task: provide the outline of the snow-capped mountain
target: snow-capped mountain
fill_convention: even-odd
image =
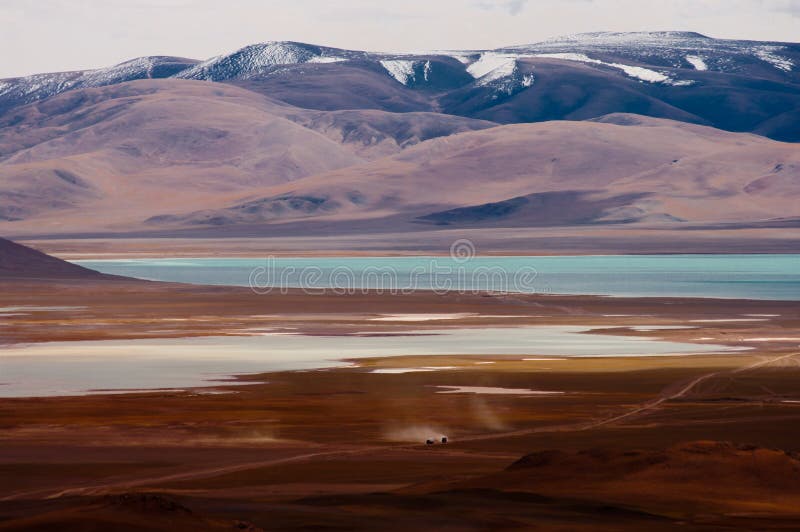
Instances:
[[[800,140],[800,128],[794,125],[800,101],[800,45],[791,43],[721,40],[690,32],[652,32],[620,33],[600,32],[559,37],[537,43],[490,50],[441,51],[407,54],[354,51],[294,42],[268,42],[252,45],[203,61],[165,57],[142,57],[106,69],[37,75],[0,81],[0,115],[17,106],[41,100],[69,90],[114,84],[140,79],[165,77],[231,83],[301,107],[330,110],[372,108],[393,111],[435,111],[502,122],[527,122],[551,119],[586,119],[613,112],[633,112],[706,124],[737,131],[752,131],[784,140]]]
[[[106,86],[141,79],[150,79],[167,78],[194,65],[197,61],[189,59],[164,56],[149,56],[130,60],[111,67],[92,70],[39,74],[23,77],[0,80],[0,114],[12,107],[29,103],[50,97],[72,89]]]
[[[267,73],[272,67],[310,63],[333,63],[362,58],[368,56],[363,52],[349,51],[292,42],[268,42],[247,46],[230,54],[218,56],[204,61],[173,76],[178,78],[217,81],[240,80]]]
[[[635,62],[656,67],[718,71],[731,73],[745,72],[748,67],[759,63],[789,74],[799,66],[800,47],[796,44],[714,39],[695,32],[648,32],[626,33],[598,32],[559,37],[536,44],[510,47],[504,51],[526,55],[579,53],[597,60],[611,58]]]

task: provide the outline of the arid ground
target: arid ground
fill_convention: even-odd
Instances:
[[[306,334],[387,334],[453,326],[576,324],[593,326],[595,335],[609,332],[753,348],[746,352],[715,355],[603,358],[492,356],[401,357],[359,360],[347,368],[252,375],[205,389],[50,398],[0,399],[0,530],[415,529],[671,530],[796,529],[800,518],[800,333],[800,310],[795,302],[600,298],[584,296],[438,295],[421,292],[404,296],[275,294],[261,297],[245,289],[89,279],[78,281],[5,281],[0,284],[0,298],[6,306],[85,307],[78,314],[65,309],[3,317],[3,341],[10,344],[65,340],[243,334],[251,326],[291,326]],[[365,316],[411,313],[473,313],[447,322],[365,321]],[[692,329],[634,330],[631,325],[692,325]],[[392,368],[438,367],[435,371],[393,373]]]

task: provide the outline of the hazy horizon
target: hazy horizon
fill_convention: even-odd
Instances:
[[[242,0],[221,6],[209,0],[83,0],[77,3],[64,0],[44,0],[33,5],[22,0],[9,0],[0,5],[0,20],[5,28],[0,40],[3,49],[16,51],[0,65],[0,78],[19,77],[36,73],[100,68],[145,55],[170,55],[203,60],[259,41],[290,40],[349,49],[395,52],[447,49],[486,49],[537,42],[560,35],[596,31],[694,31],[718,38],[793,42],[800,33],[800,0],[717,0],[657,2],[626,0],[493,0],[444,0],[435,4],[414,0],[398,5],[377,5],[366,0],[347,0],[332,6],[320,0],[298,0],[290,5],[273,1]]]

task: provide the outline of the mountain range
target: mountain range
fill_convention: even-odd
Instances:
[[[687,32],[582,34],[493,50],[421,52],[417,54],[370,53],[290,42],[267,42],[203,61],[165,56],[135,59],[110,68],[0,80],[0,231],[14,235],[219,233],[230,234],[262,227],[273,233],[304,234],[321,230],[342,232],[423,231],[441,228],[652,226],[676,228],[792,226],[800,217],[800,128],[800,44],[721,40]]]

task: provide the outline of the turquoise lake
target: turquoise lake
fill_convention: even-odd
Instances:
[[[472,291],[489,290],[508,292],[559,294],[590,294],[622,297],[653,296],[761,299],[768,300],[800,300],[800,254],[744,254],[740,255],[646,255],[622,256],[474,257],[463,261],[449,257],[372,257],[280,258],[206,258],[103,260],[81,260],[74,263],[103,272],[145,279],[211,285],[254,286],[256,290],[267,292],[272,288],[336,289],[344,292],[365,289],[380,289],[390,292],[433,290],[444,292],[452,290]]]

